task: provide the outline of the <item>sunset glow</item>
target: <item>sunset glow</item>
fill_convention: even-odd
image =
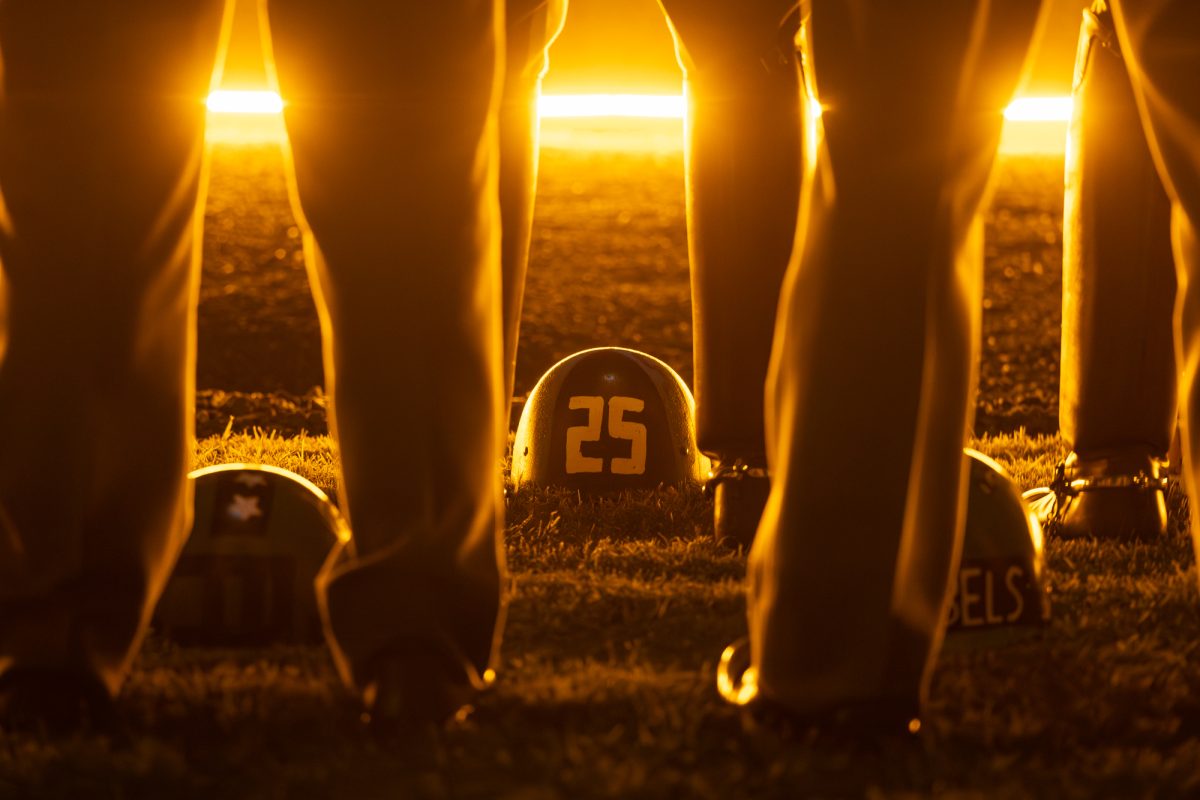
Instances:
[[[1073,105],[1071,96],[1059,96],[1055,97],[1025,97],[1014,100],[1005,111],[1005,120],[1012,122],[1065,122],[1069,121]]]
[[[546,120],[629,120],[624,126],[644,124],[636,120],[683,120],[687,103],[682,95],[612,94],[549,94],[539,99],[539,116]],[[275,91],[214,91],[208,98],[210,140],[225,142],[279,140],[284,136],[281,115],[285,103]],[[1017,98],[1005,111],[1006,123],[1002,152],[1061,152],[1072,105],[1070,96]],[[581,137],[578,146],[591,148],[604,142],[593,135]],[[621,137],[621,150],[631,143],[636,145],[637,137]],[[561,144],[562,137],[554,137]]]
[[[545,118],[614,117],[627,117],[673,119],[682,119],[686,108],[684,97],[680,95],[596,94],[579,95],[543,95],[539,101],[539,117]]]
[[[283,111],[283,102],[279,94],[272,91],[241,91],[219,90],[211,93],[207,99],[207,107],[210,112],[221,113],[246,114],[277,114]]]
[[[582,94],[578,95],[547,95],[540,98],[539,115],[543,118],[618,117],[681,119],[684,115],[686,104],[682,95],[604,94]],[[236,91],[222,90],[213,92],[207,99],[207,109],[215,113],[254,114],[276,114],[283,110],[283,102],[278,93],[269,91]],[[1071,111],[1071,97],[1028,97],[1015,99],[1005,111],[1005,118],[1010,121],[1038,121],[1043,122],[1068,121]]]

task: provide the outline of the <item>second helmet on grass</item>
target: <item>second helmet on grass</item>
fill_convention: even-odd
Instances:
[[[1016,485],[998,463],[976,451],[967,448],[964,452],[969,462],[969,486],[962,558],[952,591],[953,595],[947,626],[947,632],[987,631],[1004,637],[1043,625],[1049,619],[1049,604],[1044,590],[1043,539],[1041,528]]]
[[[320,641],[322,633],[313,580],[336,542],[349,539],[348,525],[324,492],[303,477],[277,467],[242,464],[224,464],[193,471],[194,525],[155,612],[154,627],[170,639],[184,645],[249,646]]]

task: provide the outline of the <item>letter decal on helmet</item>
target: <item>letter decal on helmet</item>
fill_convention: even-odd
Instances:
[[[960,616],[963,627],[977,627],[986,623],[978,614],[976,607],[982,598],[982,594],[973,591],[978,581],[981,571],[978,567],[971,567],[963,566],[959,572],[959,602],[961,610]]]
[[[1018,625],[1039,625],[1045,622],[1040,584],[1027,571],[1026,559],[1018,556],[1011,559],[965,559],[960,568],[947,623],[949,630]]]
[[[1006,622],[1012,623],[1021,619],[1025,608],[1024,591],[1023,586],[1028,586],[1029,580],[1021,565],[1011,565],[1008,569],[1005,576],[1005,585],[1014,605],[1013,611],[1005,618]],[[1022,580],[1024,584],[1018,585],[1017,580]]]
[[[613,439],[631,441],[631,453],[629,457],[613,457],[611,464],[611,471],[616,474],[625,475],[639,475],[645,473],[647,450],[647,432],[645,424],[624,420],[623,416],[626,411],[641,412],[645,407],[645,401],[631,397],[617,396],[610,399],[608,432]]]
[[[638,398],[615,396],[608,400],[608,435],[614,440],[631,442],[629,457],[612,456],[610,467],[611,473],[619,475],[640,475],[645,473],[647,453],[647,430],[644,424],[623,419],[625,412],[642,412],[646,403]],[[572,410],[587,409],[588,421],[586,425],[573,426],[567,429],[566,440],[566,474],[599,473],[604,472],[604,458],[583,455],[583,444],[600,442],[604,409],[604,398],[597,396],[572,396],[567,407]]]
[[[604,463],[602,458],[584,456],[583,451],[583,444],[599,441],[601,436],[604,398],[597,396],[572,396],[569,401],[568,409],[575,410],[586,409],[588,413],[587,425],[569,427],[566,434],[566,470],[567,474],[592,473],[599,473],[603,471]]]
[[[997,462],[968,448],[965,452],[969,474],[969,485],[963,549],[958,574],[953,584],[947,619],[947,632],[978,631],[985,637],[980,644],[1021,636],[1021,632],[1037,631],[1049,620],[1050,608],[1043,581],[1043,541],[1041,529],[1013,481]],[[947,643],[964,641],[960,635],[947,638]]]

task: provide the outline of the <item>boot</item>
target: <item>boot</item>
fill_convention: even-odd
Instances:
[[[731,549],[743,548],[748,550],[753,542],[770,490],[770,482],[765,464],[756,460],[751,462],[738,458],[716,458],[713,463],[704,491],[714,499],[714,534],[718,543]]]
[[[1073,452],[1058,466],[1051,486],[1031,490],[1024,495],[1048,535],[1064,538],[1090,538],[1114,540],[1153,540],[1165,535],[1167,527],[1166,494],[1167,482],[1165,460],[1141,451],[1123,450],[1083,457]]]

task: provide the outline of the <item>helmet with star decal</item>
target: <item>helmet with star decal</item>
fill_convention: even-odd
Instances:
[[[306,479],[284,469],[264,465],[222,464],[191,472],[194,495],[194,518],[192,530],[154,614],[154,628],[177,643],[216,646],[260,646],[275,643],[317,642],[322,637],[313,581],[336,541],[349,539],[348,526],[327,495]]]

